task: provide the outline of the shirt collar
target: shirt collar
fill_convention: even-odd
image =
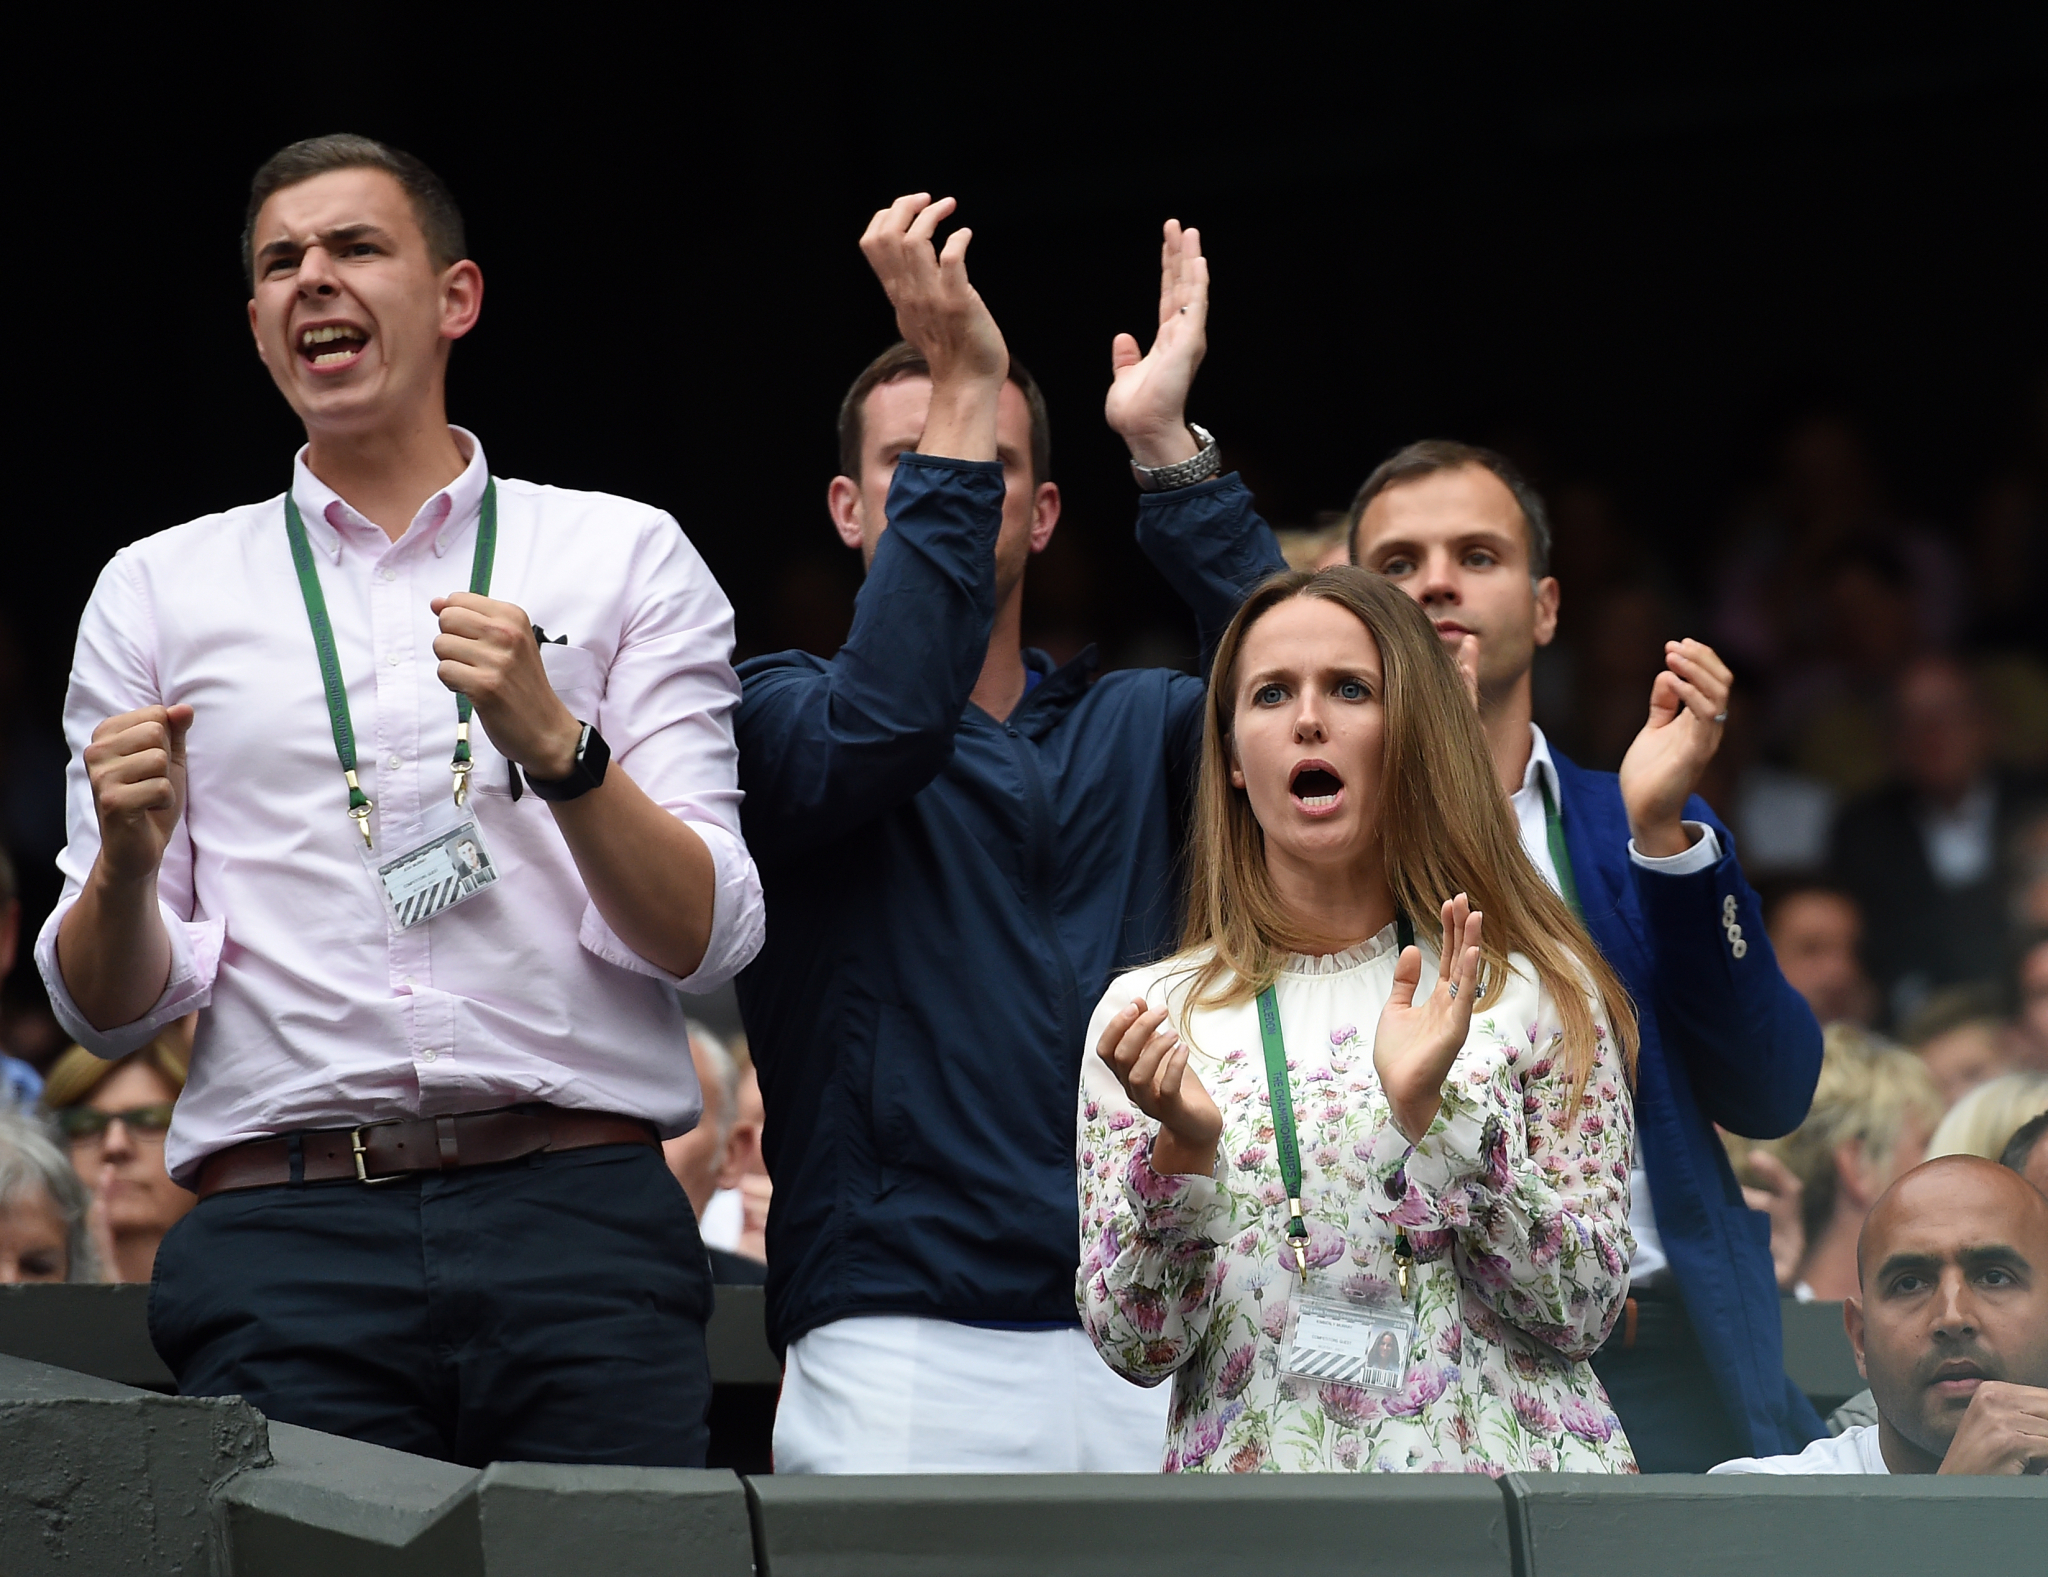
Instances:
[[[1530,726],[1532,743],[1530,755],[1518,795],[1537,792],[1539,777],[1548,788],[1552,804],[1560,803],[1562,798],[1560,780],[1543,731],[1532,722]]]
[[[465,469],[455,480],[426,500],[399,542],[430,535],[433,553],[441,557],[478,516],[489,474],[484,452],[474,434],[451,424],[449,431],[466,459]],[[340,562],[343,530],[364,530],[383,540],[383,530],[358,513],[347,501],[311,472],[306,460],[309,446],[302,446],[295,457],[292,495],[300,510],[310,543],[332,562]]]

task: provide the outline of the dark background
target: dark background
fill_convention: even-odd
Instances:
[[[823,514],[837,397],[892,327],[853,242],[870,212],[904,189],[954,193],[976,234],[971,267],[1011,344],[1048,390],[1066,516],[1030,587],[1026,630],[1062,655],[1096,639],[1111,662],[1189,658],[1193,634],[1130,540],[1133,490],[1100,411],[1113,332],[1150,332],[1161,219],[1200,225],[1215,272],[1212,348],[1192,404],[1280,524],[1342,506],[1378,457],[1411,437],[1450,434],[1506,446],[1548,491],[1595,486],[1619,541],[1656,571],[1668,623],[1694,619],[1731,510],[1770,479],[1779,437],[1802,412],[1840,410],[1864,432],[1898,510],[1960,533],[1982,488],[2031,453],[2044,417],[2044,63],[2037,26],[1952,12],[1907,28],[1584,22],[1551,31],[1452,6],[1419,25],[1269,28],[1195,11],[1125,31],[1041,12],[784,13],[725,30],[601,19],[525,31],[443,13],[278,13],[25,47],[17,65],[13,359],[18,375],[8,566],[0,597],[5,816],[32,930],[53,897],[63,750],[56,729],[76,617],[101,565],[123,542],[282,488],[298,431],[249,348],[237,247],[248,174],[282,143],[321,131],[361,130],[419,153],[453,184],[488,284],[483,326],[456,351],[451,416],[481,434],[497,472],[654,500],[677,515],[736,602],[741,653],[837,641],[859,577]],[[15,1019],[34,1011],[33,969],[15,971]]]

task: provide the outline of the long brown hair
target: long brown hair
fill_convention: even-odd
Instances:
[[[1250,1000],[1274,980],[1284,956],[1310,943],[1279,900],[1265,862],[1264,835],[1244,791],[1231,784],[1239,659],[1246,634],[1260,618],[1285,601],[1304,596],[1336,603],[1359,619],[1379,647],[1385,724],[1378,816],[1387,884],[1395,906],[1427,940],[1440,937],[1440,905],[1461,891],[1484,913],[1481,992],[1474,1011],[1496,1004],[1508,978],[1508,954],[1522,954],[1556,1005],[1563,1029],[1563,1057],[1574,1107],[1582,1097],[1599,1049],[1588,987],[1602,1000],[1628,1076],[1634,1079],[1637,1019],[1626,989],[1570,909],[1545,881],[1526,855],[1462,678],[1423,610],[1392,583],[1363,569],[1342,566],[1274,575],[1253,592],[1228,626],[1217,649],[1207,697],[1203,751],[1192,826],[1184,950],[1198,954],[1187,1001],[1224,1007]]]

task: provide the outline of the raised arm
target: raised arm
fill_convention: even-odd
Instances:
[[[1188,1068],[1189,1048],[1174,1032],[1163,1007],[1136,1000],[1122,981],[1112,986],[1095,1011],[1088,1037],[1097,1055],[1084,1055],[1077,1139],[1077,1169],[1081,1224],[1081,1259],[1076,1286],[1077,1306],[1090,1339],[1109,1366],[1140,1384],[1155,1384],[1189,1360],[1209,1330],[1214,1304],[1209,1287],[1219,1238],[1229,1223],[1228,1203],[1213,1176],[1221,1118],[1198,1074]]]
[[[1632,838],[1631,875],[1639,894],[1655,962],[1656,1003],[1666,1045],[1682,1059],[1705,1116],[1745,1138],[1773,1138],[1791,1131],[1805,1118],[1820,1071],[1821,1031],[1809,1007],[1784,978],[1763,927],[1759,901],[1740,869],[1731,835],[1694,791],[1723,734],[1734,676],[1709,645],[1693,640],[1666,642],[1666,667],[1653,682],[1648,718],[1621,765],[1620,782]]]
[[[1205,352],[1210,275],[1197,232],[1169,219],[1164,226],[1158,327],[1150,350],[1141,356],[1134,335],[1117,334],[1112,347],[1112,385],[1104,405],[1107,422],[1124,440],[1135,465],[1154,469],[1194,458],[1199,447],[1187,419],[1188,394]],[[1141,497],[1137,533],[1140,545],[1196,616],[1201,645],[1201,669],[1206,674],[1216,642],[1245,595],[1264,578],[1286,568],[1271,531],[1258,514],[1248,490],[1232,475]]]
[[[955,204],[916,193],[875,214],[860,244],[895,308],[898,328],[932,371],[929,413],[915,451],[896,457],[882,525],[848,639],[829,664],[782,656],[743,664],[738,730],[747,839],[761,861],[788,857],[833,839],[912,797],[943,769],[986,656],[996,614],[994,553],[1004,504],[1004,479],[995,455],[997,407],[1009,360],[1001,333],[966,274],[970,230],[957,230],[939,250],[931,238]],[[861,479],[840,477],[834,489],[859,489]]]
[[[1476,1013],[1440,1092],[1440,1106],[1425,1119],[1412,1097],[1393,1101],[1402,1118],[1386,1123],[1365,1162],[1371,1181],[1364,1195],[1387,1225],[1407,1230],[1418,1258],[1426,1262],[1454,1254],[1465,1287],[1503,1321],[1571,1360],[1589,1357],[1603,1342],[1627,1295],[1627,1267],[1633,1252],[1627,1183],[1633,1131],[1630,1096],[1611,1037],[1604,1034],[1582,1105],[1571,1108],[1550,1004],[1540,999],[1533,1023],[1511,1022],[1507,1011]],[[1427,1121],[1421,1138],[1411,1145],[1398,1122]],[[1413,1012],[1397,999],[1379,1030],[1384,1042],[1391,1019]],[[1376,1050],[1376,1064],[1389,1071],[1387,1059]]]

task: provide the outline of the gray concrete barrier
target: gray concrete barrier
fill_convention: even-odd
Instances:
[[[760,1577],[1177,1577],[1235,1565],[1255,1571],[1429,1573],[1431,1577],[1512,1577],[1507,1508],[1497,1483],[1485,1477],[1310,1475],[1281,1476],[1004,1475],[843,1478],[755,1477],[747,1481]]]
[[[93,1377],[0,1356],[0,1571],[12,1577],[51,1572],[103,1577],[132,1573],[205,1577],[221,1564],[209,1499],[215,1484],[270,1461],[265,1420],[240,1399],[171,1399]]]
[[[1654,1475],[1634,1478],[1517,1474],[1503,1480],[1512,1512],[1517,1577],[1836,1577],[1889,1577],[1893,1574],[2038,1572],[2048,1560],[2048,1484],[2041,1479],[1842,1476],[1799,1477]]]
[[[743,1479],[731,1472],[499,1463],[481,1472],[268,1421],[238,1398],[169,1398],[19,1359],[0,1358],[0,1570],[7,1577],[165,1573],[204,1577],[550,1577],[566,1573],[759,1577],[1145,1577],[1225,1566],[1462,1577],[1631,1577],[1741,1572],[1742,1577],[1884,1577],[1892,1572],[2037,1570],[2048,1542],[2048,1480],[2029,1479],[1509,1476],[997,1476]]]

